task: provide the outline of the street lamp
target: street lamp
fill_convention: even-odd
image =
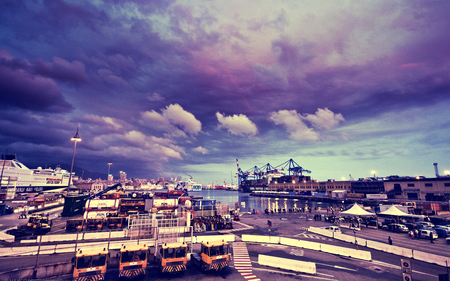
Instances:
[[[72,175],[74,160],[75,153],[76,149],[76,145],[78,141],[81,141],[81,137],[80,139],[78,132],[78,128],[77,126],[77,131],[75,135],[71,140],[72,141],[74,141],[74,145],[72,161],[71,166],[69,178],[68,189],[69,192],[70,190],[70,188],[72,179]]]
[[[108,163],[108,171],[107,178],[107,182],[109,182],[110,167],[112,164],[112,163],[110,160]]]

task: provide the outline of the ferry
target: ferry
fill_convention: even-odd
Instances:
[[[178,186],[178,190],[179,189],[185,190],[189,192],[193,192],[202,191],[202,185],[203,184],[192,181],[192,178],[187,181],[180,181]]]
[[[2,191],[3,190],[15,189],[15,193],[53,192],[59,192],[68,187],[70,174],[69,172],[58,167],[55,169],[48,168],[43,170],[40,166],[36,169],[30,169],[16,159],[7,159],[12,157],[6,157],[6,160],[0,160],[1,182],[0,182]]]

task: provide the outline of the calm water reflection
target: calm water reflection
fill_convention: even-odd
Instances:
[[[319,208],[323,209],[332,206],[336,210],[342,206],[346,207],[346,205],[339,203],[322,202],[303,200],[279,198],[253,197],[248,194],[250,193],[242,193],[237,191],[217,190],[203,190],[199,192],[192,192],[188,195],[199,197],[203,197],[205,199],[216,199],[217,202],[228,203],[231,209],[235,207],[235,202],[239,202],[241,209],[245,209],[247,211],[252,211],[253,209],[263,211],[267,208],[293,209],[294,207],[299,208],[305,208],[305,205],[312,209]]]

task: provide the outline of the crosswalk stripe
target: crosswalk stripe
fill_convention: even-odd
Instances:
[[[251,262],[245,242],[236,242],[234,243],[233,244],[233,260],[235,269],[247,280],[256,281],[261,281],[258,277],[253,274]]]

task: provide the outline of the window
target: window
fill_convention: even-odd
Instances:
[[[434,185],[431,183],[425,183],[425,187],[431,187]]]
[[[444,183],[445,188],[446,187],[450,187],[450,183]]]
[[[415,186],[414,183],[408,183],[407,186],[410,187],[414,187]]]

